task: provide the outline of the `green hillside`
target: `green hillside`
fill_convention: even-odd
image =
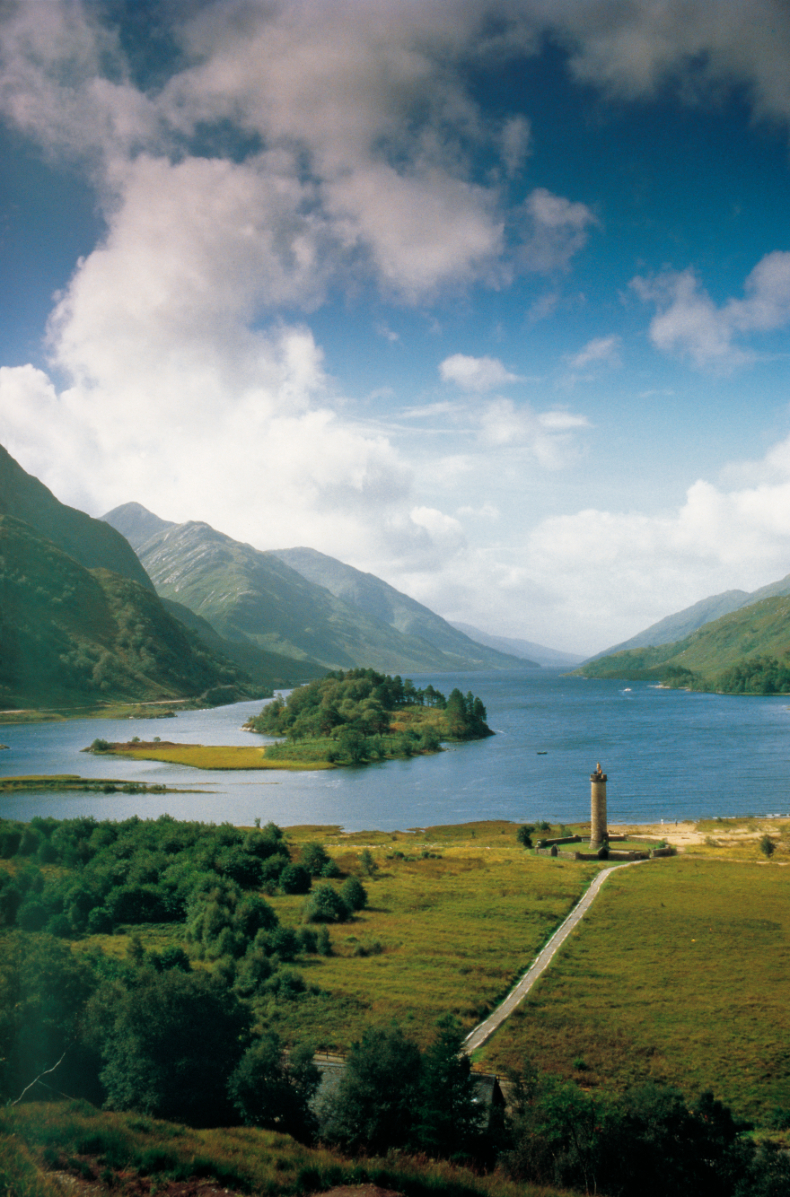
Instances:
[[[198,635],[205,645],[214,653],[235,662],[238,668],[246,672],[259,687],[263,687],[262,693],[273,688],[285,689],[306,683],[325,674],[325,668],[309,661],[298,661],[291,657],[261,649],[249,641],[236,641],[220,636],[209,622],[181,603],[161,597],[162,606],[177,620]]]
[[[0,445],[0,515],[12,516],[29,524],[87,569],[106,568],[151,590],[152,584],[131,547],[118,531],[103,521],[62,503],[36,478],[26,473],[4,448]]]
[[[273,554],[311,582],[327,589],[334,595],[372,618],[382,622],[409,636],[418,636],[440,651],[458,658],[458,669],[469,668],[469,660],[475,661],[478,668],[511,669],[536,664],[476,641],[421,604],[372,574],[358,570],[334,558],[310,548],[301,547],[284,550],[274,550]]]
[[[210,623],[223,638],[327,669],[367,666],[387,672],[453,671],[480,668],[485,651],[470,643],[470,655],[444,653],[421,636],[407,635],[303,577],[273,553],[253,549],[199,522],[170,526],[153,536],[139,550],[140,559],[161,597],[182,603]]]
[[[75,706],[107,701],[169,699],[208,695],[208,701],[225,701],[253,695],[249,680],[232,662],[220,662],[195,636],[166,612],[153,590],[105,569],[87,570],[30,525],[9,515],[0,517],[0,640],[0,707]]]
[[[790,692],[790,597],[783,595],[766,599],[730,613],[703,626],[682,640],[670,644],[626,650],[589,662],[578,671],[581,675],[592,678],[652,679],[666,684],[704,690],[752,693]]]

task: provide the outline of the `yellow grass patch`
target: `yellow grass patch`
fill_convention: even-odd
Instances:
[[[210,770],[248,770],[271,769],[299,770],[333,768],[328,762],[289,761],[280,759],[268,760],[265,756],[265,748],[254,746],[208,746],[193,744],[177,744],[166,742],[141,742],[137,743],[114,744],[109,754],[128,758],[157,761]]]

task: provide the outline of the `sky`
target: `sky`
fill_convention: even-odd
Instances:
[[[709,594],[761,586],[790,573],[790,71],[790,8],[781,0],[467,0],[2,0],[0,18],[0,443],[63,501],[97,516],[133,500],[171,521],[201,520],[262,550],[306,545],[376,574],[447,618],[580,654],[596,653]]]

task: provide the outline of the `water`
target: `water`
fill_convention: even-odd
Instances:
[[[260,711],[260,702],[182,714],[169,720],[80,720],[49,724],[0,726],[0,740],[11,749],[0,753],[0,775],[68,773],[188,787],[191,793],[134,795],[80,793],[0,796],[0,817],[23,819],[42,814],[62,818],[88,814],[98,818],[155,817],[165,812],[179,818],[250,825],[256,817],[283,825],[336,824],[351,830],[391,830],[485,819],[570,821],[589,818],[589,775],[599,760],[607,773],[610,822],[653,822],[718,815],[785,813],[790,809],[790,709],[787,697],[734,697],[661,690],[644,684],[585,680],[547,670],[415,677],[420,686],[431,682],[446,694],[456,685],[482,696],[495,737],[452,747],[437,756],[322,772],[206,772],[152,762],[110,760],[79,752],[97,737],[114,740],[155,737],[178,742],[248,745],[259,740],[240,728],[249,715]]]

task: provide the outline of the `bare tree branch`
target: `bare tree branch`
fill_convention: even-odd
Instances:
[[[43,1076],[53,1073],[59,1066],[65,1057],[67,1049],[66,1049],[56,1064],[51,1068],[44,1071],[31,1082],[26,1087],[15,1101],[10,1103],[11,1106],[18,1104],[29,1090],[40,1081]]]

